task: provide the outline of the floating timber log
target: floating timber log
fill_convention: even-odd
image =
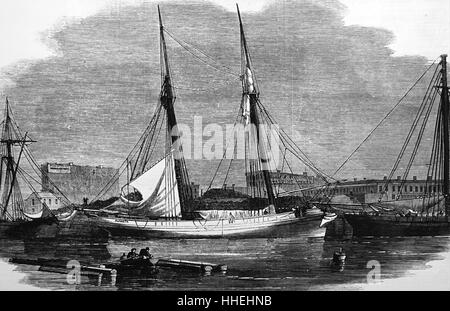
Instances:
[[[65,268],[58,267],[44,266],[40,266],[38,269],[38,271],[55,273],[63,274],[67,275],[70,271],[69,269]],[[102,273],[87,271],[80,271],[80,274],[83,276],[93,277],[97,277],[100,275],[102,275]]]
[[[16,264],[21,264],[39,266],[38,271],[65,274],[72,272],[75,267],[69,261],[65,261],[61,259],[28,258],[13,257],[8,261]],[[98,278],[99,285],[101,283],[103,276],[109,276],[114,284],[117,273],[118,272],[114,269],[107,268],[103,265],[97,266],[79,265],[79,272],[81,276],[94,277]]]
[[[184,269],[195,270],[205,272],[205,273],[218,272],[226,273],[227,269],[226,265],[201,262],[189,261],[184,260],[172,259],[161,258],[156,262],[156,266],[160,267],[164,267]]]
[[[125,266],[120,263],[108,263],[97,266],[79,265],[81,275],[92,276],[96,276],[105,274],[115,278],[118,273],[127,273],[130,269],[135,270],[141,270],[147,268],[158,268],[177,269],[197,271],[209,274],[216,272],[226,273],[227,269],[227,265],[183,260],[166,258],[153,259],[139,263],[135,267],[129,266]],[[39,270],[42,271],[66,274],[74,268],[65,261],[61,259],[29,258],[14,257],[9,260],[11,263],[20,264],[40,266]]]

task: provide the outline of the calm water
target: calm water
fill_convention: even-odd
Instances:
[[[342,241],[323,241],[323,230],[303,235],[299,234],[287,238],[277,239],[251,239],[239,240],[217,239],[191,240],[111,240],[101,243],[78,243],[0,240],[0,289],[47,289],[70,290],[140,290],[183,289],[200,290],[212,289],[313,290],[321,290],[410,289],[450,289],[450,283],[447,279],[450,259],[449,253],[450,237],[379,238]],[[109,279],[103,279],[101,285],[96,278],[83,277],[81,285],[68,285],[65,275],[37,271],[37,267],[9,264],[6,259],[16,255],[26,255],[33,257],[76,259],[82,262],[101,263],[117,260],[120,255],[133,247],[141,248],[149,245],[155,257],[170,257],[179,259],[198,260],[216,263],[227,264],[229,268],[226,275],[214,275],[208,276],[197,273],[184,273],[162,270],[154,277],[129,277],[125,279],[118,278],[113,285]],[[342,246],[348,255],[343,271],[329,266],[333,252]],[[377,260],[380,264],[380,281],[375,284],[367,284],[367,274],[372,270],[366,267],[369,260]]]

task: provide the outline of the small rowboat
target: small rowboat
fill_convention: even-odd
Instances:
[[[137,257],[133,258],[129,258],[121,260],[117,263],[112,263],[103,265],[107,268],[116,270],[119,275],[135,274],[144,275],[153,275],[159,272],[159,268],[175,270],[187,270],[197,272],[202,272],[208,275],[214,272],[218,272],[225,274],[227,270],[227,266],[222,264],[217,264],[202,262],[191,261],[168,258],[150,258]]]
[[[119,261],[121,262],[115,263],[105,264],[105,267],[113,269],[117,271],[119,275],[127,275],[131,274],[146,275],[153,275],[159,272],[156,265],[158,259],[138,257],[135,258],[129,258]]]

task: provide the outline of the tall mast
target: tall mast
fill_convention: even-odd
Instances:
[[[236,4],[240,27],[242,59],[243,67],[242,65],[243,89],[243,103],[249,102],[249,113],[250,123],[255,126],[257,142],[257,147],[259,150],[258,156],[263,155],[260,159],[262,168],[262,173],[267,193],[268,200],[270,205],[275,205],[275,198],[269,169],[268,168],[268,162],[266,150],[264,143],[261,139],[260,126],[260,120],[257,105],[259,98],[259,89],[253,73],[251,60],[243,27],[242,21],[238,4]]]
[[[180,135],[177,128],[177,122],[174,107],[174,103],[176,98],[171,78],[167,49],[164,33],[164,29],[159,4],[158,6],[158,10],[160,29],[160,41],[161,71],[162,84],[161,87],[160,99],[161,105],[165,108],[167,115],[167,130],[171,139],[168,144],[177,146],[174,158],[175,172],[179,193],[181,209],[182,213],[190,212],[190,203],[192,200],[192,192],[182,150]]]
[[[238,4],[236,4],[239,21],[240,25],[241,41],[242,49],[244,53],[245,59],[245,63],[249,68],[251,65],[248,49],[244,31],[242,21]]]
[[[158,6],[158,10],[159,20],[160,30],[161,58],[162,56],[161,62],[161,66],[163,67],[161,72],[162,76],[162,88],[166,82],[170,83],[167,86],[167,91],[170,91],[170,98],[174,100],[173,95],[173,91],[171,83],[170,75],[170,71],[168,57],[166,44],[164,32],[164,26],[163,26],[161,14],[159,4]]]
[[[16,183],[17,175],[22,153],[24,149],[26,141],[26,137],[28,133],[26,133],[23,140],[18,158],[17,162],[13,170],[12,174],[12,178],[11,185],[9,189],[8,195],[5,202],[4,203],[4,209],[2,217],[6,213],[7,209],[11,196],[13,192],[14,187]]]
[[[441,82],[441,106],[443,126],[443,151],[444,155],[443,180],[443,194],[445,198],[445,211],[447,218],[450,214],[450,201],[449,194],[450,196],[449,181],[449,159],[450,161],[449,152],[449,98],[447,80],[447,55],[443,54],[441,57],[441,71],[442,75]]]
[[[13,129],[14,124],[11,118],[11,113],[8,98],[6,98],[5,109],[5,117],[0,142],[2,147],[1,150],[0,179],[0,186],[3,191],[1,201],[3,208],[0,218],[4,219],[8,209],[8,205],[12,204],[12,214],[8,216],[13,220],[20,218],[20,211],[18,211],[16,206],[17,194],[21,197],[19,185],[17,182],[17,173],[21,156],[24,148],[26,144],[35,141],[27,138],[27,134],[23,137],[18,137],[19,133]],[[13,146],[20,145],[21,148],[17,162],[15,163],[13,152]],[[5,166],[5,174],[3,177],[3,166]]]

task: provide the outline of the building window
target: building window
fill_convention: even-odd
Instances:
[[[423,192],[423,186],[420,186],[420,192]]]
[[[35,199],[33,197],[32,202],[33,207],[35,204]]]
[[[379,186],[379,192],[383,192],[383,187],[381,186]]]
[[[418,186],[415,186],[415,192],[418,192]]]
[[[55,204],[58,204],[58,199],[55,199]]]
[[[410,186],[410,192],[413,192],[413,186]]]
[[[392,191],[395,192],[395,186],[393,184],[392,189]]]
[[[49,205],[51,205],[51,199],[49,199]]]

